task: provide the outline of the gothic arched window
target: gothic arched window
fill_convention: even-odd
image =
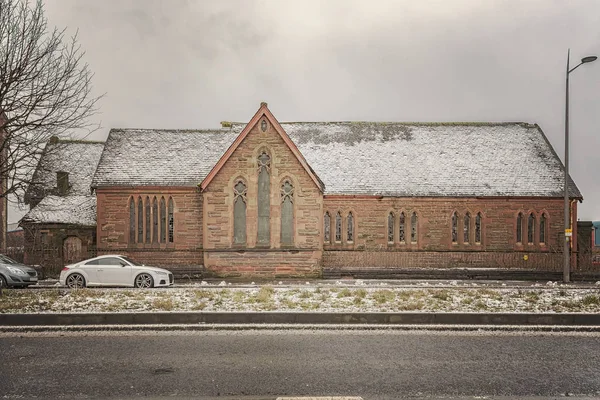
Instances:
[[[540,218],[540,233],[539,231],[540,239],[540,243],[543,244],[545,243],[546,235],[546,215],[547,214],[543,213]]]
[[[143,243],[143,218],[144,214],[143,207],[143,203],[141,197],[138,197],[138,220],[137,229],[138,235],[137,242],[139,243]]]
[[[481,241],[482,223],[482,218],[481,213],[476,214],[475,227],[475,243],[480,245]]]
[[[413,212],[411,218],[411,242],[415,244],[418,240],[418,217],[416,212]]]
[[[347,217],[347,242],[353,242],[354,236],[354,224],[353,215],[350,211]]]
[[[269,245],[270,241],[270,168],[271,158],[266,152],[262,152],[258,158],[258,222],[257,243],[260,245]]]
[[[405,230],[405,216],[404,212],[401,212],[399,218],[399,242],[401,243],[405,243],[406,239]]]
[[[517,243],[522,243],[522,230],[523,216],[521,212],[518,213],[516,224],[516,239]]]
[[[294,194],[294,188],[290,181],[285,180],[281,188],[281,235],[280,233],[281,244],[285,246],[289,246],[293,245],[294,229],[294,212],[293,208]]]
[[[133,197],[131,197],[129,203],[129,243],[135,243],[135,232],[136,234],[135,225],[136,222],[135,217],[135,202]]]
[[[463,242],[467,244],[470,242],[470,231],[471,217],[469,212],[468,211],[465,215],[464,219],[463,230]]]
[[[247,188],[244,182],[240,180],[234,185],[234,244],[246,244],[246,218]]]
[[[458,241],[458,215],[456,211],[452,215],[452,222],[451,233],[452,243],[457,243]]]
[[[150,243],[151,235],[151,216],[150,199],[147,195],[145,202],[145,243]]]
[[[167,218],[166,211],[166,206],[164,197],[161,197],[160,204],[160,242],[162,243],[166,243]]]
[[[331,218],[329,212],[326,212],[324,216],[324,242],[326,243],[330,243],[331,239],[331,231],[330,233],[331,225]]]
[[[172,197],[169,197],[168,206],[168,230],[169,242],[172,243],[174,242],[174,206]]]
[[[535,217],[533,213],[530,213],[528,219],[528,244],[533,244],[535,239]]]
[[[341,242],[342,230],[342,220],[341,213],[338,211],[336,215],[335,222],[335,241],[337,242]]]
[[[393,243],[394,241],[394,230],[395,232],[394,225],[394,220],[395,218],[393,212],[388,213],[388,235],[387,233],[388,239],[388,243]]]
[[[158,243],[158,238],[159,240],[158,233],[158,205],[157,198],[155,197],[153,198],[152,211],[152,218],[153,222],[152,233],[152,242],[154,243]]]

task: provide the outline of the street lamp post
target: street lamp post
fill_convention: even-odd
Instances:
[[[569,117],[569,74],[581,65],[587,63],[595,61],[598,57],[594,56],[583,57],[579,64],[571,69],[569,65],[570,51],[569,48],[567,57],[566,80],[566,92],[565,115],[565,137],[564,178],[564,227],[565,231],[564,252],[564,260],[563,281],[567,284],[570,280],[570,235],[572,235],[570,216],[569,185]]]

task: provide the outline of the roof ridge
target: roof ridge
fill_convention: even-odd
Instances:
[[[151,131],[155,132],[158,131],[167,132],[190,133],[216,132],[221,132],[228,129],[218,128],[204,128],[192,129],[162,128],[111,128],[109,132],[126,131]]]
[[[54,142],[50,144],[59,144],[57,143],[66,144],[72,144],[70,143],[79,144],[103,144],[106,142],[104,141],[89,140],[77,139],[59,139]]]

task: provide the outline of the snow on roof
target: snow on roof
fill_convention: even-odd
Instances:
[[[35,170],[31,184],[28,189],[26,199],[41,198],[48,194],[57,194],[57,171],[68,172],[69,189],[66,195],[90,195],[91,182],[104,146],[103,142],[59,140],[47,144]]]
[[[562,164],[539,126],[523,123],[391,123],[367,122],[298,122],[300,123],[280,123],[325,185],[325,194],[343,194],[397,196],[541,196],[562,197],[563,173]],[[228,129],[206,130],[112,129],[110,133],[99,165],[92,183],[92,187],[109,186],[195,186],[201,182],[246,125],[232,122]],[[570,184],[571,197],[582,197],[575,184]]]
[[[58,196],[52,195],[48,195],[22,218],[21,222],[45,224],[68,224],[84,226],[96,226],[96,197],[92,195]]]

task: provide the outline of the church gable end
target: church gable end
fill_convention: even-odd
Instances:
[[[227,265],[233,274],[243,271],[261,273],[257,269],[269,267],[271,273],[279,270],[294,273],[285,268],[299,269],[298,274],[316,270],[321,248],[320,234],[323,185],[263,103],[258,112],[202,183],[204,202],[204,243],[206,268],[222,270],[221,265]],[[255,263],[245,250],[250,250],[258,256]],[[288,251],[296,255],[293,264],[288,259]]]

